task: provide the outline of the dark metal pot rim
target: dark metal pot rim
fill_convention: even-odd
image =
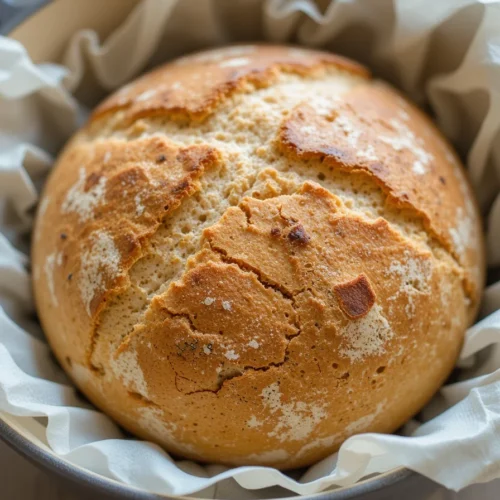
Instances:
[[[40,0],[34,5],[20,8],[19,12],[13,15],[11,19],[4,24],[0,30],[0,36],[7,36],[16,28],[20,25],[26,20],[37,13],[37,12],[50,5],[51,0]]]
[[[129,500],[155,500],[169,497],[146,492],[100,475],[75,465],[51,452],[40,447],[16,430],[4,420],[0,413],[0,439],[11,447],[25,458],[40,468],[53,473],[65,480],[69,480],[82,486],[96,490],[118,498]],[[320,500],[344,500],[351,499],[363,494],[370,493],[389,487],[408,479],[416,473],[402,467],[373,478],[367,479],[347,488],[301,497],[305,500],[309,499]],[[0,35],[6,36],[26,20],[49,4],[45,2],[26,9],[11,19],[0,31]],[[289,500],[293,500],[300,497],[289,497]]]

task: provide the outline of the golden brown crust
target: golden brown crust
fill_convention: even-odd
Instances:
[[[361,431],[392,432],[427,402],[452,369],[467,325],[478,302],[484,269],[479,217],[461,168],[449,147],[421,113],[387,87],[372,82],[358,65],[324,53],[277,47],[237,47],[190,57],[156,70],[111,97],[97,109],[89,125],[67,145],[47,185],[37,219],[33,252],[34,288],[41,321],[57,357],[86,395],[127,429],[189,459],[231,464],[260,464],[289,468],[307,465],[335,451],[346,438]]]
[[[249,84],[259,87],[271,85],[279,71],[307,75],[321,68],[330,67],[341,69],[366,77],[370,74],[364,67],[340,56],[326,53],[290,47],[264,46],[237,46],[216,51],[209,51],[182,58],[159,68],[128,85],[106,100],[97,108],[92,116],[93,121],[106,114],[124,110],[121,121],[125,124],[144,116],[169,116],[200,120],[211,114],[219,104],[236,92],[244,90]]]
[[[136,353],[148,384],[149,397],[159,406],[175,413],[183,408],[192,408],[183,419],[183,438],[176,441],[196,446],[197,452],[182,452],[191,458],[232,463],[260,463],[260,458],[250,458],[256,439],[263,452],[285,449],[281,460],[272,460],[282,467],[300,466],[323,457],[332,447],[321,447],[321,439],[335,446],[355,431],[366,414],[374,416],[369,427],[381,431],[393,430],[433,394],[433,385],[427,382],[451,367],[460,345],[459,329],[466,316],[462,306],[460,319],[453,324],[440,319],[439,310],[461,301],[458,273],[436,261],[429,252],[418,251],[381,219],[371,223],[349,213],[335,197],[317,185],[306,183],[298,194],[261,201],[248,199],[225,213],[219,223],[205,231],[206,247],[191,260],[190,271],[152,304],[149,321],[129,338],[119,354]],[[376,304],[364,318],[346,319],[332,290],[362,272],[373,285]],[[270,230],[275,227],[287,228],[289,219],[299,222],[310,237],[308,245],[298,247],[283,234],[277,242]],[[218,449],[198,441],[198,432],[205,433],[213,426],[210,436],[220,445]],[[223,435],[238,437],[238,449],[224,439]],[[403,387],[413,388],[416,399],[409,401]],[[320,444],[306,446],[313,431]],[[440,283],[449,282],[452,288],[443,295]],[[362,388],[367,377],[369,394]],[[203,407],[203,416],[195,408]]]
[[[477,262],[483,260],[483,250],[481,246],[480,227],[475,222],[477,210],[473,203],[473,194],[463,171],[458,167],[456,158],[432,123],[419,110],[411,106],[386,85],[378,83],[370,86],[360,86],[343,96],[341,100],[326,103],[322,100],[302,103],[284,120],[279,141],[284,153],[305,160],[313,158],[322,160],[335,168],[366,172],[388,195],[388,203],[416,211],[443,246],[449,250],[465,268],[471,270],[467,275],[467,290],[475,307],[483,284],[483,277],[474,273]]]

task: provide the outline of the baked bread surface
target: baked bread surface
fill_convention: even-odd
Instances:
[[[66,145],[46,185],[38,213],[33,242],[34,289],[39,316],[53,351],[76,384],[94,403],[130,431],[184,457],[213,463],[270,465],[285,469],[310,464],[334,452],[347,437],[360,432],[393,432],[425,404],[445,380],[454,365],[466,328],[476,313],[484,277],[483,243],[478,212],[461,165],[448,144],[426,116],[389,86],[371,78],[366,70],[353,62],[322,52],[279,46],[236,46],[196,54],[165,65],[116,92],[97,108],[86,126]]]

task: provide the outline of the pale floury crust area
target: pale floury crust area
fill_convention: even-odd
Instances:
[[[176,455],[211,463],[269,465],[284,469],[308,465],[335,451],[353,433],[394,431],[423,407],[450,374],[467,327],[475,316],[484,279],[483,241],[477,208],[459,160],[427,117],[387,85],[372,80],[364,67],[330,54],[288,47],[246,45],[213,50],[190,56],[160,68],[121,89],[99,106],[87,125],[66,145],[46,186],[37,218],[33,248],[34,287],[38,310],[46,335],[63,367],[92,402],[138,436],[152,440]]]

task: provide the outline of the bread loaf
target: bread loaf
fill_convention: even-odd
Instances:
[[[450,374],[466,331],[477,310],[484,276],[483,242],[477,207],[458,158],[428,118],[388,85],[372,79],[366,69],[350,61],[327,53],[280,46],[236,46],[191,55],[156,69],[111,95],[95,111],[86,126],[69,141],[50,176],[39,207],[33,241],[34,288],[39,315],[50,344],[65,370],[93,403],[134,434],[156,442],[173,454],[209,463],[270,465],[284,469],[310,464],[337,450],[346,437],[363,432],[393,432],[423,407]]]

